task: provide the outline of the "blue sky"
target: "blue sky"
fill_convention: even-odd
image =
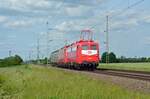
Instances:
[[[36,53],[37,39],[40,38],[40,57],[46,56],[46,37],[47,27],[46,22],[48,21],[49,34],[48,38],[53,41],[49,43],[49,52],[53,51],[65,45],[65,39],[70,43],[74,41],[79,40],[80,32],[83,29],[88,29],[94,26],[93,30],[94,34],[94,39],[100,43],[101,53],[105,52],[105,43],[104,45],[106,34],[105,36],[106,15],[110,16],[109,24],[110,23],[109,31],[110,43],[110,51],[115,52],[119,56],[135,57],[136,56],[140,57],[144,56],[146,57],[150,57],[150,13],[150,0],[145,0],[141,3],[126,11],[122,10],[141,0],[0,0],[0,58],[8,57],[8,51],[12,49],[12,55],[17,54],[21,55],[24,59],[28,59],[29,53],[31,53],[31,58],[36,58]]]

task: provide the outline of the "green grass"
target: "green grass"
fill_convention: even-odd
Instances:
[[[150,63],[112,63],[108,64],[99,64],[99,67],[97,68],[105,68],[108,69],[106,68],[111,69],[117,69],[130,70],[142,71],[146,71],[150,72]]]
[[[49,68],[30,65],[31,66],[25,65],[27,66],[14,67],[10,67],[0,68],[0,98],[7,99],[150,99],[150,95],[142,93],[134,92],[121,88],[108,82],[103,81],[93,78],[88,77],[87,75],[74,73],[68,72],[60,69],[49,67]]]

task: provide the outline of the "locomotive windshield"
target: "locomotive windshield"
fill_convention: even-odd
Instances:
[[[82,45],[82,50],[97,50],[97,46],[95,45],[91,45],[90,47],[87,45]]]
[[[82,45],[82,50],[88,50],[88,45]]]
[[[91,50],[97,50],[97,46],[95,45],[91,45]]]

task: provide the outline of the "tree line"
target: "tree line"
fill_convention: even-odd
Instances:
[[[101,58],[100,62],[102,63],[106,63],[106,57],[108,54],[109,58],[109,63],[136,63],[140,62],[138,63],[145,62],[150,62],[150,56],[149,58],[145,57],[140,57],[128,58],[124,56],[118,57],[116,57],[116,54],[112,52],[109,53],[109,54],[106,52],[104,52],[101,57]],[[7,57],[3,59],[0,59],[0,67],[3,67],[17,65],[21,65],[23,63],[23,59],[18,55],[14,55],[16,56]],[[44,59],[34,60],[30,60],[25,63],[28,63],[36,64],[38,63],[43,64],[47,64],[47,58],[45,57]]]
[[[23,63],[23,59],[18,55],[13,56],[7,57],[3,59],[0,59],[0,67],[12,66],[17,65],[21,65]]]
[[[104,52],[101,57],[100,63],[106,63],[106,56],[109,55],[109,63],[139,63],[146,62],[150,62],[150,56],[149,58],[145,57],[140,57],[128,58],[124,56],[118,57],[117,57],[115,53],[111,52],[108,54],[106,53],[108,52]],[[44,59],[34,60],[30,60],[26,63],[39,64],[47,64],[47,58],[45,57]]]
[[[136,63],[140,62],[138,63],[145,62],[150,62],[150,56],[149,58],[145,57],[140,57],[128,58],[124,56],[122,56],[118,58],[116,57],[115,53],[111,52],[109,54],[106,52],[104,52],[101,57],[101,61],[99,62],[104,63],[106,63],[106,58],[108,54],[109,59],[109,63]]]
[[[43,58],[44,59],[40,58],[42,59],[38,59],[32,60],[34,59],[26,61],[27,64],[47,64],[47,57]]]

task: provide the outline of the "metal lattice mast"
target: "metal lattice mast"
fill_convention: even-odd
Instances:
[[[106,19],[106,52],[107,50],[106,57],[106,62],[108,65],[109,61],[109,16],[107,14]]]
[[[9,57],[11,57],[12,52],[13,51],[9,50]]]
[[[40,44],[39,46],[40,39],[38,37],[37,42],[37,61],[39,64],[40,54]]]
[[[48,26],[49,25],[48,20],[46,24],[47,26],[47,32],[46,41],[47,43],[46,48],[47,46],[46,50],[47,48],[46,55],[47,53],[46,57],[47,55],[46,63],[48,66],[48,62],[49,50],[48,46],[49,44],[49,36],[48,29],[49,31]]]

